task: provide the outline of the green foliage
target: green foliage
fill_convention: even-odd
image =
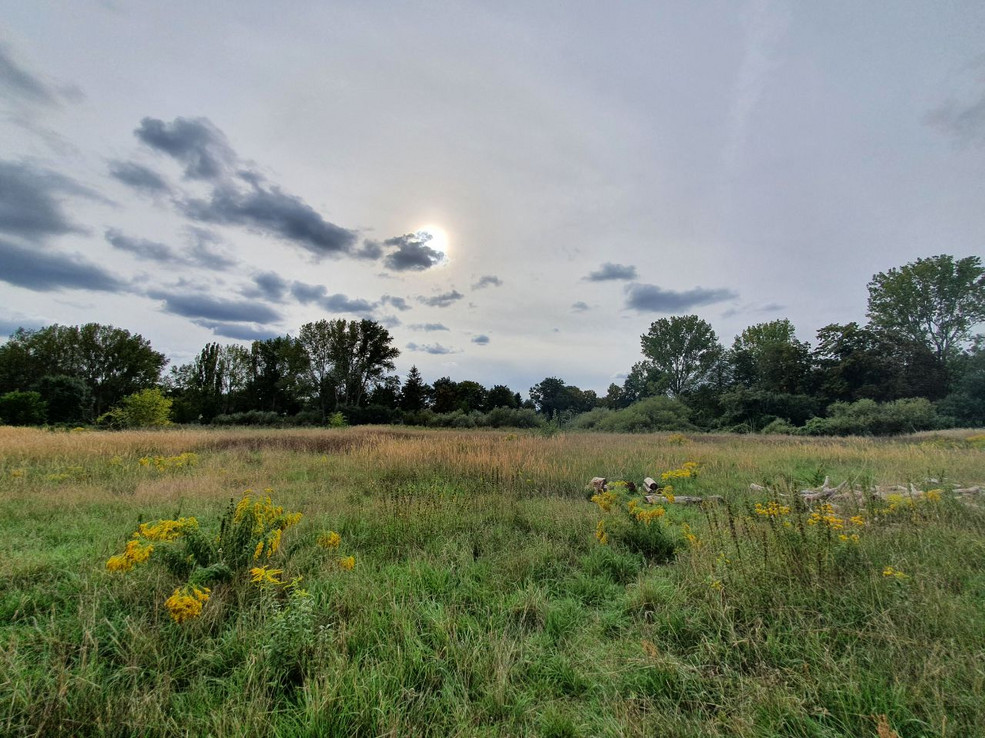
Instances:
[[[92,406],[91,392],[87,384],[80,378],[63,375],[45,375],[34,386],[47,404],[47,419],[49,423],[76,424],[85,422],[91,418]]]
[[[956,259],[948,254],[918,259],[901,267],[876,274],[869,284],[868,315],[874,326],[922,343],[932,350],[940,360],[951,360],[962,343],[970,337],[970,330],[985,319],[985,270],[979,257]]]
[[[573,418],[570,427],[581,429],[591,429],[609,432],[630,433],[644,433],[660,431],[683,431],[697,430],[689,420],[690,412],[686,405],[678,400],[664,396],[656,396],[639,401],[622,410],[612,411],[605,409],[597,409]]]
[[[828,418],[814,418],[807,422],[802,431],[808,435],[893,435],[931,429],[937,426],[938,421],[934,406],[926,398],[908,398],[885,403],[878,403],[872,400],[860,400],[854,403],[835,403],[828,408]]]
[[[47,414],[47,406],[40,393],[32,391],[13,391],[0,395],[0,422],[14,426],[40,425],[45,422]]]
[[[97,419],[98,424],[119,429],[149,427],[163,427],[171,424],[170,416],[173,399],[164,396],[161,390],[157,388],[142,390],[124,398],[119,405]]]
[[[652,323],[648,332],[641,337],[642,351],[654,372],[663,378],[668,392],[675,397],[694,390],[705,381],[715,366],[722,358],[723,350],[711,325],[696,315],[687,315],[661,319]]]

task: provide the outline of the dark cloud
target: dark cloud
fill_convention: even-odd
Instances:
[[[366,300],[353,298],[349,298],[341,294],[333,294],[322,298],[317,302],[321,307],[330,312],[345,312],[360,315],[367,315],[372,312],[375,306]]]
[[[572,304],[571,309],[576,312],[582,312],[587,311],[591,308],[588,304],[583,301],[579,301]]]
[[[180,262],[181,260],[177,253],[170,247],[163,243],[137,238],[128,237],[116,229],[108,229],[104,234],[107,241],[115,248],[129,252],[140,259],[161,262]]]
[[[489,337],[486,335],[477,335],[471,339],[472,343],[480,345],[488,345],[490,341]]]
[[[635,266],[610,263],[604,263],[599,269],[587,275],[584,279],[588,281],[631,280],[637,278],[637,271]]]
[[[927,115],[925,122],[964,143],[985,143],[985,91],[981,96],[976,101],[968,103],[962,103],[952,100]]]
[[[114,292],[130,290],[126,283],[97,265],[87,261],[79,255],[68,255],[25,248],[0,240],[0,281],[33,290],[45,292],[64,288]]]
[[[184,165],[185,177],[191,179],[216,180],[224,178],[236,164],[237,157],[223,133],[206,118],[177,118],[169,123],[146,116],[134,133],[141,142],[158,151],[165,153]]]
[[[404,298],[387,295],[383,295],[381,299],[381,303],[388,304],[402,312],[412,309],[411,307]]]
[[[730,289],[707,289],[698,287],[685,291],[666,290],[655,285],[641,284],[631,284],[626,287],[627,300],[626,307],[642,312],[673,313],[737,298],[738,294]]]
[[[290,287],[287,281],[274,272],[264,272],[252,276],[256,287],[244,292],[247,297],[257,297],[269,300],[275,302],[282,302]]]
[[[472,285],[472,289],[476,290],[491,286],[501,286],[503,283],[501,279],[494,275],[483,275],[477,282]]]
[[[450,329],[440,323],[420,323],[418,324],[411,324],[407,326],[410,329],[428,332],[445,331],[449,331]]]
[[[375,260],[379,259],[383,253],[383,246],[378,242],[364,239],[362,247],[353,253],[353,256],[360,259]]]
[[[111,161],[109,165],[109,172],[112,177],[138,191],[149,194],[167,194],[171,189],[163,177],[151,169],[135,162]]]
[[[290,287],[291,294],[303,304],[315,303],[328,312],[340,312],[351,313],[362,316],[369,316],[377,305],[363,299],[355,298],[350,298],[342,294],[327,295],[325,286],[319,285],[312,285],[296,281]]]
[[[29,240],[38,240],[46,237],[73,232],[86,232],[83,228],[74,224],[64,212],[59,196],[63,194],[83,196],[92,199],[102,199],[95,192],[60,174],[24,163],[18,163],[0,160],[0,231]]]
[[[196,319],[191,321],[200,326],[211,330],[215,335],[239,340],[260,341],[277,337],[280,333],[248,324],[232,323]]]
[[[397,316],[391,315],[384,315],[376,318],[376,321],[388,329],[397,327],[401,325],[401,321]]]
[[[432,307],[447,307],[451,305],[455,302],[462,299],[465,296],[454,289],[449,292],[430,297],[421,296],[417,298],[419,302]]]
[[[442,355],[456,353],[457,351],[453,349],[445,347],[440,344],[431,344],[421,345],[414,343],[408,343],[406,347],[409,351],[421,352],[436,355]]]
[[[443,254],[427,245],[433,236],[425,232],[420,232],[391,238],[384,241],[384,246],[396,249],[386,255],[384,259],[384,265],[394,271],[423,271],[441,263],[445,259]]]
[[[180,205],[187,216],[196,220],[226,225],[242,226],[283,238],[300,246],[319,257],[348,253],[357,240],[357,234],[327,221],[300,198],[285,193],[276,187],[265,189],[257,187],[245,192],[226,185],[214,189],[210,200],[192,199]]]
[[[58,105],[60,96],[59,92],[28,71],[16,61],[4,46],[0,44],[0,89],[5,90],[5,96],[19,99],[27,102],[48,105]]]
[[[281,320],[281,315],[268,306],[247,300],[241,301],[220,299],[204,294],[166,292],[161,290],[151,290],[146,294],[153,299],[165,301],[164,311],[186,317],[226,322],[248,322],[264,324]]]

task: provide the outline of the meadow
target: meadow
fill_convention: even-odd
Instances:
[[[761,436],[504,432],[362,427],[300,430],[49,431],[0,427],[0,735],[425,736],[985,736],[985,494],[956,495],[953,490],[985,483],[985,437],[968,430],[884,440]],[[674,486],[668,497],[722,495],[724,503],[650,505],[623,483],[599,495],[587,485],[596,476],[639,483],[647,475]],[[859,493],[807,506],[798,492],[827,478]],[[896,484],[899,494],[871,494]]]

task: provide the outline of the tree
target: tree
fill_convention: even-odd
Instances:
[[[529,393],[531,399],[534,403],[538,412],[545,415],[549,418],[553,418],[568,408],[572,396],[566,390],[566,385],[564,381],[555,377],[548,377],[532,387]]]
[[[294,415],[302,408],[304,400],[309,394],[310,387],[305,383],[308,366],[308,357],[300,343],[290,336],[281,336],[253,342],[250,353],[251,373],[248,388],[252,409],[274,412],[287,415]]]
[[[916,261],[874,276],[869,285],[868,316],[873,326],[905,336],[928,346],[939,359],[946,362],[953,358],[963,342],[967,341],[974,326],[985,320],[985,271],[978,256],[956,260],[950,255],[940,255]]]
[[[487,394],[485,408],[487,410],[492,410],[499,407],[512,408],[516,408],[519,406],[518,395],[511,390],[508,386],[500,384],[492,387]]]
[[[427,405],[431,389],[424,381],[415,364],[409,372],[400,393],[399,406],[402,411],[417,412],[424,409]]]
[[[46,418],[46,404],[39,393],[34,391],[11,391],[0,396],[0,424],[5,424],[15,426],[40,425],[44,423]]]
[[[446,413],[454,411],[457,407],[458,398],[457,389],[457,383],[452,380],[448,377],[441,377],[433,383],[433,403],[432,407],[435,413]]]
[[[46,375],[36,382],[32,388],[38,392],[47,405],[47,420],[51,423],[80,423],[91,417],[91,410],[92,400],[90,390],[83,380],[65,375]]]
[[[741,387],[777,393],[798,394],[805,390],[810,368],[810,352],[807,344],[796,339],[794,326],[788,319],[782,319],[749,326],[736,338],[729,356],[733,383]]]
[[[367,319],[349,321],[341,319],[326,322],[320,330],[324,335],[318,340],[323,343],[325,366],[330,368],[330,380],[333,384],[335,393],[335,406],[357,406],[362,403],[367,392],[395,368],[394,359],[399,356],[399,350],[392,346],[392,337],[387,329],[380,324]]]
[[[652,368],[663,378],[668,394],[676,397],[694,390],[702,383],[722,356],[723,350],[711,325],[694,314],[661,319],[652,323],[647,334],[641,336],[642,351]]]
[[[130,393],[156,385],[167,360],[163,354],[153,350],[147,340],[137,334],[111,326],[90,323],[80,326],[53,325],[34,331],[18,329],[0,349],[0,391],[26,388],[44,375],[63,375],[82,379],[89,388],[93,399],[93,413],[98,414]]]

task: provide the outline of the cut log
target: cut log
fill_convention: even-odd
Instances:
[[[963,488],[958,488],[954,489],[954,494],[959,495],[971,495],[980,494],[982,490],[980,486],[975,486],[971,487]]]
[[[762,492],[767,489],[763,486],[755,483],[751,483],[749,487],[750,490],[756,492]]]
[[[644,488],[650,491],[654,491],[659,490],[660,486],[655,480],[650,477],[644,478],[643,484]]]
[[[670,499],[663,495],[655,494],[646,496],[647,502],[651,504],[687,504],[718,503],[724,502],[724,498],[719,495],[714,495],[705,497],[693,496],[675,495],[672,503]]]
[[[606,491],[607,478],[602,477],[595,477],[591,480],[590,484],[597,492],[601,492]]]

